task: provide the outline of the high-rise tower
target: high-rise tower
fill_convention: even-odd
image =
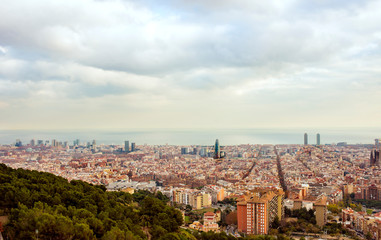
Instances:
[[[129,141],[125,141],[125,152],[129,152],[130,150],[130,148]]]
[[[379,143],[379,139],[375,139],[375,149],[371,151],[370,162],[370,166],[379,166],[381,165],[380,158],[380,153],[381,151]]]
[[[308,145],[308,135],[306,132],[304,135],[304,145]]]
[[[320,135],[321,134],[317,133],[316,138],[316,145],[320,146],[318,145],[320,145]]]
[[[135,143],[131,143],[131,152],[134,152],[136,150],[136,146]]]
[[[219,159],[221,156],[220,148],[218,139],[216,139],[215,146],[215,150],[214,157],[215,159]]]

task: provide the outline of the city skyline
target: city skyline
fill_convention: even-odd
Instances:
[[[0,144],[14,144],[21,140],[24,143],[28,143],[33,139],[37,144],[37,140],[46,141],[67,142],[76,145],[80,143],[100,144],[123,145],[124,149],[130,145],[130,141],[125,139],[132,139],[140,145],[148,144],[151,145],[210,145],[218,137],[225,145],[256,144],[304,144],[302,131],[298,130],[282,129],[284,130],[258,129],[243,129],[238,130],[234,129],[212,130],[189,130],[164,130],[154,131],[150,130],[142,131],[81,131],[74,132],[70,131],[26,131],[22,130],[0,131]],[[372,144],[374,139],[379,137],[373,130],[363,131],[349,131],[341,129],[336,131],[328,130],[319,133],[319,137],[320,141],[314,137],[314,131],[308,131],[308,133],[313,135],[313,140],[306,143],[311,145],[344,143],[349,144]]]
[[[21,235],[12,238],[22,239],[27,234],[33,237],[34,231],[38,228],[41,240],[50,238],[56,222],[51,220],[43,222],[53,227],[45,228],[41,227],[41,202],[47,212],[58,205],[64,214],[58,213],[58,217],[66,217],[68,223],[82,219],[82,215],[91,218],[99,219],[97,225],[82,221],[96,239],[95,231],[100,226],[114,228],[106,224],[113,218],[119,219],[118,215],[110,214],[106,222],[94,212],[112,213],[112,208],[103,208],[106,198],[115,201],[105,205],[115,206],[115,202],[131,201],[127,209],[134,210],[131,206],[140,206],[139,201],[144,204],[148,203],[155,207],[156,201],[162,204],[161,209],[166,209],[164,201],[183,211],[183,216],[179,211],[177,220],[204,210],[204,215],[197,215],[195,219],[188,218],[181,222],[183,228],[230,233],[237,237],[242,236],[241,232],[249,234],[264,234],[274,236],[274,230],[279,227],[279,220],[294,218],[291,228],[311,225],[304,231],[304,236],[328,236],[324,229],[333,223],[342,229],[356,229],[360,235],[378,234],[381,228],[379,208],[381,198],[379,146],[379,138],[375,139],[372,145],[324,144],[319,146],[314,144],[293,144],[287,145],[257,144],[225,145],[225,141],[215,140],[215,145],[203,146],[155,145],[137,144],[135,153],[134,143],[131,143],[131,151],[127,151],[130,141],[137,141],[133,136],[127,136],[117,145],[104,145],[95,139],[84,145],[82,135],[63,147],[57,138],[50,141],[32,140],[30,145],[25,145],[18,139],[16,145],[0,145],[0,157],[3,191],[6,197],[2,203],[2,208],[12,206],[11,214],[17,213],[9,219],[25,213],[29,214],[27,218],[18,218],[14,223],[21,222],[23,226],[6,224],[3,235],[16,234]],[[130,222],[135,220],[139,227],[148,221],[139,222],[140,217],[152,213],[135,211],[138,215],[131,215]],[[283,227],[284,239],[291,239],[290,235]],[[150,195],[155,196],[158,200],[147,201]],[[17,227],[18,231],[10,232],[9,227]],[[356,239],[356,235],[347,235],[347,239]],[[50,213],[50,218],[55,219],[55,211]],[[216,153],[225,159],[216,160]],[[352,202],[349,207],[344,205],[347,200]],[[72,210],[82,214],[69,215]],[[229,217],[234,217],[237,222],[230,222]],[[334,233],[337,237],[342,235],[342,231]],[[291,215],[299,209],[301,214]],[[142,199],[142,193],[150,194]],[[341,217],[346,221],[334,221]],[[196,236],[188,239],[203,239]],[[303,134],[299,134],[299,138],[303,140]],[[99,193],[110,194],[104,197]],[[303,232],[296,232],[300,237]],[[88,205],[82,203],[89,200]],[[324,132],[321,139],[325,139]],[[57,231],[62,231],[61,226]],[[361,205],[366,201],[367,205]]]
[[[381,52],[379,23],[381,19],[381,1],[313,1],[307,3],[301,0],[285,1],[170,1],[155,2],[151,1],[77,1],[53,2],[44,0],[34,1],[15,1],[5,0],[0,11],[0,103],[1,129],[62,129],[191,128],[280,128],[305,127],[311,128],[334,127],[381,127],[379,106],[381,89],[380,78]]]

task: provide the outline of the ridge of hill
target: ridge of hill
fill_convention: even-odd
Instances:
[[[168,198],[160,192],[154,194],[147,191],[138,191],[133,194],[121,192],[107,192],[104,186],[97,186],[78,180],[68,180],[50,173],[11,168],[0,163],[0,211],[9,216],[9,221],[4,227],[3,237],[10,239],[35,239],[38,234],[38,239],[103,239],[108,240],[121,239],[167,239],[174,238],[189,239],[180,228],[183,222],[182,213],[167,204]]]

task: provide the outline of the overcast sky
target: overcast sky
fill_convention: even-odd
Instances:
[[[0,129],[87,129],[175,128],[265,128],[312,127],[381,127],[381,1],[336,0],[284,0],[280,1],[246,0],[182,0],[147,1],[35,0],[2,0],[0,10]]]

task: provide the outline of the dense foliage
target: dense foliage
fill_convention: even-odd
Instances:
[[[307,209],[303,207],[303,208],[293,210],[286,208],[285,209],[285,214],[287,217],[291,217],[296,218],[299,220],[303,220],[310,223],[315,224],[316,224],[316,221],[315,212],[313,209],[307,210]]]
[[[349,235],[348,231],[339,223],[335,223],[331,222],[333,223],[327,223],[323,228],[323,230],[327,232],[329,234],[347,234]]]
[[[352,200],[355,202],[365,206],[368,208],[370,208],[381,209],[381,201],[377,200],[371,200],[359,199],[355,199],[357,200]]]
[[[161,193],[153,194],[146,191],[139,191],[131,195],[123,192],[106,192],[104,186],[96,186],[80,181],[74,180],[70,182],[63,178],[49,173],[10,168],[3,164],[0,165],[0,209],[9,217],[9,221],[4,227],[3,235],[11,239],[35,239],[37,234],[39,239],[105,239],[109,240],[138,239],[146,239],[149,235],[153,240],[162,238],[169,239],[187,239],[179,227],[183,223],[181,212],[165,204],[168,199]]]
[[[218,201],[218,204],[229,204],[235,207],[237,206],[237,200],[234,198],[225,198],[224,200],[220,201]]]
[[[297,219],[294,221],[287,221],[282,224],[279,228],[279,233],[288,234],[292,232],[298,232],[317,233],[321,232],[320,228],[316,225],[316,218],[314,212],[312,209],[308,210],[306,208],[302,208],[294,210],[288,209],[290,208],[285,208],[285,216]]]

